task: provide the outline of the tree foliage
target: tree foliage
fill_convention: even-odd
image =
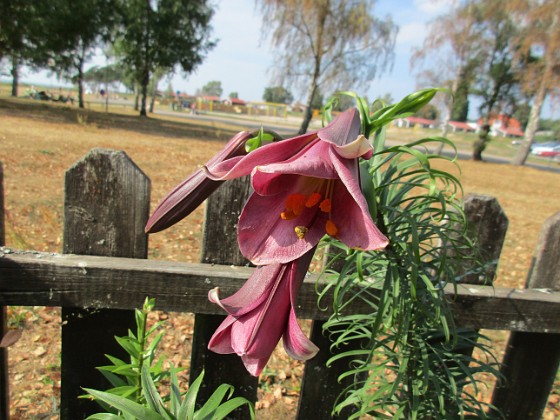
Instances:
[[[392,60],[397,28],[390,18],[380,19],[372,15],[374,0],[353,1],[347,0],[260,0],[264,32],[272,34],[272,43],[277,49],[274,67],[274,78],[282,86],[290,85],[307,92],[305,98],[307,109],[300,130],[301,134],[307,130],[312,114],[312,102],[316,91],[320,88],[323,92],[352,89],[359,84],[360,90],[365,89],[368,82],[387,68]]]
[[[168,73],[173,73],[178,66],[184,73],[190,73],[202,62],[207,52],[216,45],[210,38],[211,27],[210,22],[213,15],[213,9],[206,0],[201,0],[185,2],[180,0],[119,0],[122,20],[121,28],[115,50],[121,62],[134,71],[134,77],[141,88],[141,99],[140,115],[146,115],[146,100],[148,93],[148,85],[157,67]]]
[[[473,93],[482,99],[479,109],[480,115],[488,119],[493,115],[503,113],[512,114],[519,99],[518,82],[513,64],[513,55],[516,45],[510,41],[514,38],[517,29],[509,13],[504,9],[502,0],[483,0],[477,5],[482,27],[482,37],[481,44],[483,51],[480,68],[476,73],[475,82]]]
[[[289,90],[282,86],[277,86],[273,87],[266,87],[263,94],[263,100],[266,102],[286,104],[292,103],[293,99],[293,95]]]
[[[48,26],[46,17],[42,14],[45,4],[45,0],[11,0],[0,2],[0,61],[9,62],[10,71],[9,72],[12,77],[12,96],[17,96],[19,79],[19,67],[25,64],[33,66],[38,65],[46,65],[47,57],[42,46],[46,37],[48,37]]]
[[[200,94],[208,96],[214,96],[221,97],[223,90],[222,86],[221,81],[210,81],[204,85],[200,90]]]
[[[411,59],[411,66],[415,68],[418,75],[425,78],[427,75],[433,85],[446,87],[450,90],[444,105],[446,109],[443,124],[443,136],[447,136],[448,122],[453,118],[466,119],[465,109],[468,113],[468,97],[473,79],[473,70],[480,61],[483,50],[480,46],[481,38],[481,31],[475,7],[475,0],[462,0],[449,11],[433,20],[429,25],[429,30],[422,46],[414,50]],[[454,100],[459,101],[456,107]]]
[[[93,56],[96,48],[109,41],[117,20],[115,0],[82,0],[78,1],[68,0],[55,0],[56,8],[52,9],[52,4],[46,7],[42,13],[48,17],[49,35],[46,40],[45,44],[51,64],[51,69],[56,71],[63,72],[65,76],[78,86],[78,99],[80,107],[84,108],[83,91],[83,80],[86,62]]]

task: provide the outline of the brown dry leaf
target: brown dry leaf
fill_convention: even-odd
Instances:
[[[2,338],[0,342],[0,348],[6,348],[14,344],[21,338],[23,331],[22,329],[11,329],[6,332]]]
[[[47,352],[47,351],[44,347],[40,346],[32,352],[36,357],[40,357],[46,354]]]

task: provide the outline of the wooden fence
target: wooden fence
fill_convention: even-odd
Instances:
[[[146,296],[155,298],[159,310],[195,313],[195,323],[191,363],[191,379],[205,368],[206,375],[201,397],[205,397],[221,383],[234,384],[237,394],[256,401],[258,380],[248,375],[237,356],[215,354],[206,350],[209,338],[224,317],[222,310],[207,301],[207,290],[219,286],[224,297],[234,293],[252,272],[237,247],[235,226],[242,206],[249,192],[247,179],[228,182],[208,200],[201,263],[195,264],[146,260],[148,240],[143,230],[149,211],[150,181],[124,152],[94,149],[67,171],[65,181],[63,255],[0,248],[0,305],[45,306],[62,306],[61,419],[75,420],[93,412],[96,403],[76,398],[81,387],[106,388],[103,377],[94,371],[94,367],[105,364],[104,354],[122,355],[122,349],[116,348],[114,335],[124,335],[134,324],[133,309],[141,306]],[[526,288],[521,290],[480,285],[481,278],[468,279],[474,284],[460,285],[456,293],[451,287],[446,290],[458,326],[476,329],[484,328],[512,331],[502,369],[507,381],[498,385],[491,401],[503,411],[508,419],[539,419],[543,413],[560,361],[560,212],[548,220],[543,228]],[[300,293],[297,311],[300,318],[313,320],[312,337],[321,349],[317,357],[307,362],[302,381],[298,419],[328,419],[341,385],[336,380],[343,366],[326,367],[323,362],[330,356],[328,343],[321,333],[321,326],[330,313],[318,310],[316,303],[315,280],[312,276],[304,284]],[[492,279],[507,227],[507,219],[496,200],[486,196],[470,196],[464,202],[472,228],[472,236],[482,244],[487,261],[495,264],[485,275]],[[8,418],[6,350],[0,350],[0,418]],[[4,242],[2,171],[0,163],[0,246]],[[246,418],[246,413],[238,413],[236,418]],[[0,319],[5,327],[5,318],[1,312]]]

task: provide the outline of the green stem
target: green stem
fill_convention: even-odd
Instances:
[[[136,400],[137,402],[141,401],[142,397],[142,382],[141,378],[144,362],[145,357],[144,356],[145,352],[146,340],[146,331],[147,319],[148,313],[144,309],[141,313],[141,322],[138,326],[138,341],[140,345],[140,350],[138,359],[136,362],[136,367],[138,374],[137,378],[138,384],[137,382]]]

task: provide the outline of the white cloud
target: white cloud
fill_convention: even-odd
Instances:
[[[413,0],[414,6],[422,12],[428,14],[432,16],[442,14],[444,13],[456,3],[456,0]]]
[[[411,22],[405,24],[400,27],[396,42],[397,45],[402,46],[403,44],[407,46],[415,45],[419,45],[423,42],[426,32],[426,24],[423,22]]]

